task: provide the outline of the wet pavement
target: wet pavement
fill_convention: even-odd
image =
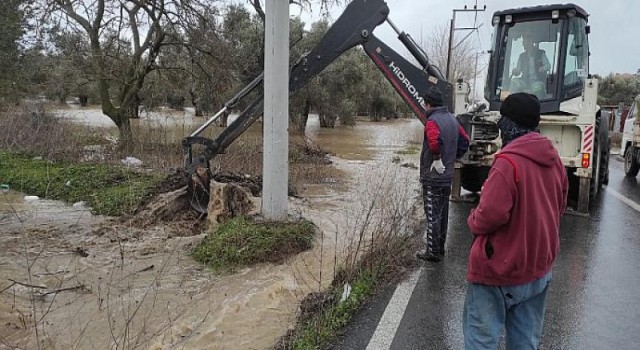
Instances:
[[[596,202],[591,217],[565,215],[561,222],[561,250],[555,264],[553,280],[548,297],[541,349],[640,349],[640,181],[623,177],[621,157],[613,156],[610,166],[610,182]],[[449,236],[447,243],[447,257],[440,264],[425,264],[415,275],[417,279],[405,309],[395,310],[391,307],[397,300],[396,286],[392,286],[356,317],[334,349],[463,349],[461,320],[463,303],[466,290],[466,261],[471,239],[465,220],[473,205],[465,203],[452,203]],[[376,332],[376,328],[392,329],[392,333]],[[397,324],[389,325],[395,311]],[[620,197],[627,197],[626,204]],[[378,327],[382,318],[382,326]]]

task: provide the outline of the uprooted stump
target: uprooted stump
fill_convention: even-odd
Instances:
[[[156,194],[153,198],[147,200],[145,205],[141,207],[130,216],[123,217],[124,221],[139,227],[144,227],[161,223],[165,223],[178,221],[182,219],[188,220],[193,219],[197,219],[197,215],[190,209],[190,205],[189,196],[187,192],[187,186],[182,187],[169,192]]]
[[[180,172],[169,176],[152,191],[152,195],[146,199],[134,212],[121,218],[122,222],[139,227],[147,227],[152,225],[182,222],[194,222],[203,216],[191,208],[191,198],[186,186],[184,177]],[[258,179],[236,174],[226,173],[224,174],[216,174],[211,182],[209,210],[209,224],[214,227],[221,222],[231,217],[242,215],[251,215],[255,207],[254,198],[261,193],[261,184]]]
[[[230,218],[238,216],[246,216],[254,214],[256,206],[254,202],[254,197],[250,190],[234,182],[224,183],[216,181],[210,181],[210,198],[207,211],[209,227],[211,229]]]

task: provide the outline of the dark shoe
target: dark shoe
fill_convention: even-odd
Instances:
[[[417,258],[427,261],[432,262],[440,262],[442,257],[438,254],[432,252],[426,251],[424,252],[420,252],[416,254]]]

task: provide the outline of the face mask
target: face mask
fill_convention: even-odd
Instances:
[[[521,126],[510,119],[503,116],[498,120],[497,125],[500,130],[501,134],[502,144],[503,147],[518,137],[525,135],[533,130]]]

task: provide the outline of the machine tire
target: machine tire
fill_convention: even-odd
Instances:
[[[637,151],[633,146],[628,146],[625,153],[624,169],[626,176],[631,177],[636,177],[640,169],[640,163],[638,162]]]
[[[472,192],[480,192],[485,180],[487,179],[489,173],[490,167],[484,166],[465,166],[461,168],[461,186],[466,190]]]
[[[591,203],[597,196],[601,186],[601,181],[600,179],[603,174],[601,174],[602,164],[602,147],[600,137],[600,118],[596,118],[596,129],[594,135],[594,149],[592,161],[592,176],[589,187],[589,202]]]
[[[607,120],[602,120],[600,112],[596,116],[596,121],[594,137],[594,150],[592,162],[593,176],[590,182],[589,202],[592,202],[598,195],[603,185],[608,183],[609,147],[610,143],[608,135],[608,125]]]
[[[576,168],[567,168],[567,173],[569,185],[568,194],[568,199],[570,206],[574,207],[578,206],[577,205],[579,194],[579,177],[575,175]]]
[[[608,185],[609,181],[609,167],[610,153],[611,149],[610,146],[611,142],[610,139],[607,144],[607,146],[604,153],[604,157],[605,161],[600,165],[602,166],[601,173],[604,174],[601,178],[601,184],[604,185]]]

